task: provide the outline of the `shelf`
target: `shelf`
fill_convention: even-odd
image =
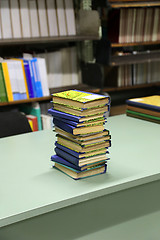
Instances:
[[[113,66],[117,66],[127,64],[133,64],[149,62],[154,61],[160,61],[160,51],[149,51],[151,52],[147,52],[139,53],[139,52],[135,54],[131,54],[118,56],[111,56],[111,58],[110,65]]]
[[[147,88],[156,87],[160,87],[160,82],[156,82],[156,83],[140,84],[135,85],[131,86],[117,87],[105,87],[103,88],[103,92],[117,92],[130,90],[137,89]]]
[[[151,41],[147,42],[140,42],[126,43],[111,43],[111,47],[114,48],[128,47],[133,46],[139,46],[154,45],[160,45],[160,41]]]
[[[82,36],[78,35],[75,35],[71,36],[66,36],[54,37],[50,37],[32,38],[27,38],[9,39],[1,39],[0,42],[0,46],[9,45],[17,45],[40,44],[54,43],[71,42],[79,41],[90,40],[99,40],[99,36],[98,35],[96,36],[88,35]]]
[[[135,0],[136,1],[131,0],[125,1],[127,0],[120,0],[122,1],[116,0],[110,0],[109,3],[112,8],[121,8],[136,7],[151,7],[160,6],[160,1],[145,1],[141,0],[143,1]]]

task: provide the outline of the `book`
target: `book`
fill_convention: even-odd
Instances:
[[[154,122],[160,124],[160,117],[157,117],[150,115],[142,113],[129,110],[126,110],[127,117],[128,116],[136,118],[143,120],[148,120],[146,121]]]
[[[160,112],[152,110],[146,109],[140,107],[136,107],[128,105],[127,108],[127,110],[129,110],[142,113],[157,117],[160,117]]]
[[[83,109],[95,107],[99,107],[99,106],[108,104],[110,103],[110,99],[109,96],[92,93],[87,92],[83,91],[75,90],[67,90],[69,91],[65,91],[57,93],[52,94],[53,102],[56,103],[64,105],[68,105],[79,108]]]
[[[72,108],[68,105],[64,105],[58,104],[53,103],[53,109],[56,110],[71,114],[72,115],[83,117],[87,117],[92,116],[98,114],[106,114],[104,113],[109,112],[109,105],[107,105],[100,107],[88,109],[81,110]]]
[[[37,117],[33,115],[26,115],[27,119],[32,122],[32,131],[38,131],[38,124]]]
[[[92,163],[81,165],[83,166],[78,166],[73,163],[70,162],[64,158],[59,156],[60,155],[55,155],[51,156],[51,161],[59,163],[65,166],[67,166],[80,171],[88,170],[86,169],[94,167],[96,166],[105,164],[106,162],[105,160]]]
[[[8,102],[8,100],[6,88],[4,76],[3,72],[2,63],[0,63],[0,102]]]
[[[34,84],[36,91],[36,97],[41,97],[43,96],[42,87],[40,76],[38,64],[37,58],[34,58],[30,60],[32,71],[33,75],[32,76],[34,83]]]
[[[72,178],[76,180],[84,178],[93,176],[105,173],[106,171],[107,166],[106,164],[100,165],[94,167],[90,167],[85,170],[81,171],[75,169],[59,163],[55,162],[54,168],[55,168],[66,174]]]
[[[58,34],[58,27],[57,16],[56,11],[55,0],[46,0],[47,15],[48,19],[48,20],[49,36],[58,36],[59,32]]]
[[[48,129],[52,129],[53,127],[53,125],[51,116],[45,115],[46,114],[41,114],[42,126],[43,130]]]
[[[49,110],[48,108],[48,113],[52,115],[54,117],[65,119],[67,119],[71,121],[77,122],[78,123],[82,123],[86,121],[92,120],[100,118],[105,117],[105,114],[101,113],[103,114],[98,114],[86,117],[83,117],[74,115],[60,111],[56,110],[52,108],[50,108]]]
[[[128,105],[142,108],[150,110],[152,110],[160,112],[160,95],[152,95],[154,96],[150,96],[138,98],[134,98],[126,100],[126,102]]]
[[[67,30],[67,34],[70,35],[76,35],[76,27],[75,20],[74,7],[73,0],[64,0],[64,5],[66,20]]]
[[[12,34],[11,19],[10,13],[9,0],[1,0],[0,3],[0,11],[1,21],[2,31],[2,35],[4,39],[10,39],[12,38]]]
[[[43,96],[48,96],[50,95],[49,91],[48,80],[47,71],[45,58],[37,58],[37,63],[39,71],[39,75],[40,77],[42,88]]]
[[[37,117],[38,125],[38,130],[42,130],[42,127],[41,114],[40,104],[38,102],[34,102],[30,105],[22,105],[19,107],[21,112],[23,112],[28,115],[33,115]]]
[[[79,159],[83,158],[92,157],[96,155],[108,153],[107,148],[103,148],[93,151],[88,152],[86,153],[75,151],[60,144],[56,141],[55,144],[55,146],[62,150],[63,151],[64,151],[74,156]]]
[[[31,36],[34,37],[40,37],[40,33],[39,24],[38,16],[37,5],[36,0],[28,0],[29,12],[31,27]]]
[[[2,66],[4,77],[4,78],[6,89],[8,99],[9,103],[11,101],[13,101],[13,95],[11,85],[9,73],[8,69],[7,62],[2,62]]]
[[[55,126],[55,131],[56,133],[69,138],[76,139],[78,141],[88,141],[96,139],[101,138],[108,136],[110,136],[109,134],[109,130],[105,129],[103,131],[96,133],[91,133],[80,135],[74,135],[63,130]]]
[[[97,143],[88,144],[82,143],[80,144],[66,138],[62,136],[58,135],[57,138],[57,143],[62,145],[68,148],[72,149],[76,151],[85,153],[101,149],[102,148],[106,148],[110,147],[111,144],[110,141],[111,140],[107,140],[101,141]]]
[[[11,20],[12,25],[13,37],[14,38],[21,38],[22,36],[21,28],[20,15],[19,8],[19,4],[18,0],[11,0],[10,3]]]
[[[55,119],[53,119],[53,122],[55,125],[56,126],[67,132],[68,132],[74,135],[82,134],[86,134],[92,132],[99,132],[104,130],[105,129],[103,123],[99,125],[95,125],[83,127],[75,127],[71,125],[67,124],[64,121],[60,120],[62,121]]]
[[[24,59],[23,60],[25,72],[27,83],[28,88],[29,98],[33,98],[36,97],[36,90],[35,83],[34,81],[32,68],[30,60]]]
[[[93,120],[91,120],[81,123],[75,122],[67,119],[55,117],[54,119],[56,119],[62,121],[67,124],[71,125],[75,127],[83,127],[95,125],[98,125],[102,123],[104,124],[106,121],[106,119],[104,117]]]
[[[56,154],[57,155],[63,158],[77,166],[81,167],[87,164],[90,164],[100,161],[100,162],[108,160],[110,158],[108,158],[106,153],[100,154],[98,154],[94,156],[88,157],[78,158],[68,153],[63,150],[61,150],[61,149],[57,147],[54,149]]]
[[[31,33],[30,20],[29,15],[28,0],[21,0],[19,1],[20,7],[20,15],[22,30],[22,37],[25,38],[29,38],[31,37]]]
[[[57,16],[58,24],[59,34],[60,36],[64,36],[67,35],[66,20],[65,13],[64,4],[63,0],[56,0],[56,4],[57,8],[56,11],[57,9]]]
[[[110,135],[106,135],[98,137],[94,138],[96,137],[94,137],[88,140],[84,140],[83,138],[83,140],[79,140],[79,139],[73,137],[67,136],[64,134],[56,134],[57,139],[59,138],[57,137],[62,137],[78,144],[85,146],[92,144],[101,143],[103,142],[111,139],[111,136]]]
[[[40,31],[40,35],[41,37],[45,37],[49,36],[48,31],[48,25],[47,16],[46,9],[45,0],[39,0],[37,1],[38,7],[38,11],[39,21]]]
[[[72,178],[76,180],[84,178],[93,176],[105,173],[106,172],[106,168],[107,166],[105,163],[104,165],[91,168],[86,169],[88,170],[83,171],[79,171],[74,169],[70,167],[67,167],[61,164],[55,163],[54,167],[59,170],[61,171]]]

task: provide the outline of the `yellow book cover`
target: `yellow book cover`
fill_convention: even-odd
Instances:
[[[8,99],[9,103],[11,101],[13,101],[13,95],[11,86],[9,74],[8,69],[7,63],[6,62],[2,62],[2,66],[4,77],[6,88]]]
[[[145,97],[137,98],[133,98],[126,101],[126,102],[128,105],[138,107],[147,109],[156,111],[160,111],[160,95],[154,95]]]
[[[52,94],[53,98],[53,103],[64,104],[62,105],[67,105],[79,108],[91,108],[108,104],[110,103],[110,98],[109,96],[92,93],[87,92],[78,90],[67,90],[69,91],[65,91]]]

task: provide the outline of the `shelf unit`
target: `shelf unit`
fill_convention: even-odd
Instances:
[[[160,94],[160,79],[157,80],[157,82],[150,83],[140,84],[129,86],[124,86],[120,87],[116,86],[116,82],[113,80],[115,76],[114,68],[117,69],[122,66],[132,65],[155,62],[160,61],[160,40],[156,41],[133,42],[121,43],[117,41],[111,41],[108,33],[109,15],[110,11],[114,10],[117,11],[121,11],[121,8],[125,9],[128,8],[141,8],[160,7],[160,1],[154,1],[122,0],[109,0],[106,4],[103,2],[101,11],[102,17],[101,16],[102,27],[104,27],[104,35],[97,45],[96,47],[97,61],[102,67],[104,79],[103,81],[104,85],[101,90],[104,92],[108,92],[111,96],[112,102],[112,106],[120,104],[125,104],[125,99],[132,97],[138,97],[147,95],[151,94]],[[114,23],[109,25],[112,29],[112,33],[115,35],[118,34],[118,30]],[[114,18],[113,16],[112,22],[116,17],[116,13]]]

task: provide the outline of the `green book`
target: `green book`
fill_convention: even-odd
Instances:
[[[137,118],[144,120],[151,121],[151,122],[160,123],[160,117],[156,117],[151,115],[146,114],[133,111],[129,110],[126,110],[126,114],[129,116]]]
[[[2,67],[2,63],[0,63],[0,102],[8,102],[7,92],[6,89],[4,77]]]

